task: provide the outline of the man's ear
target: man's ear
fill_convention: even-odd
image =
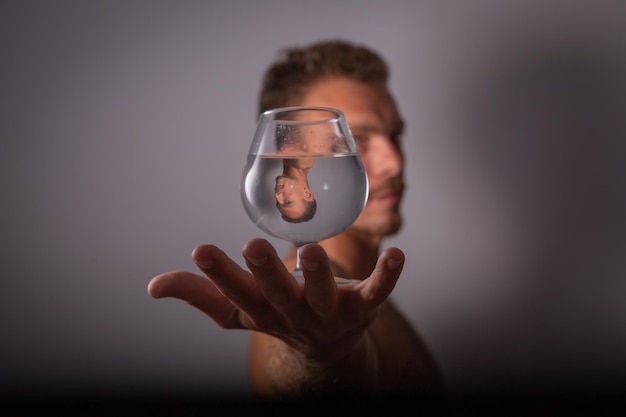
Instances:
[[[307,187],[304,191],[304,199],[307,201],[311,202],[315,201],[315,197],[311,189]]]

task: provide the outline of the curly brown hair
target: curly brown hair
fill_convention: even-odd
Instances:
[[[258,104],[260,113],[273,108],[298,105],[310,86],[321,79],[328,77],[346,77],[361,82],[386,84],[389,76],[389,69],[387,64],[381,56],[370,48],[341,40],[325,40],[302,47],[294,47],[283,49],[278,58],[267,70],[263,78]]]

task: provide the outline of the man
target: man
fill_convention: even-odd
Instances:
[[[313,158],[292,158],[290,159],[285,159],[283,165],[283,174],[277,177],[275,181],[275,194],[276,206],[284,220],[293,223],[298,223],[311,220],[314,216],[316,212],[317,205],[314,194],[309,185],[308,178],[308,173],[313,164]]]
[[[404,188],[403,159],[400,140],[404,125],[388,86],[388,69],[386,63],[374,52],[364,47],[339,41],[329,41],[289,50],[266,71],[260,96],[259,111],[288,106],[318,106],[338,108],[344,112],[355,139],[368,176],[370,191],[368,201],[362,213],[348,230],[317,245],[306,245],[301,252],[305,282],[301,286],[289,272],[295,265],[295,249],[282,261],[265,239],[252,239],[242,250],[249,273],[214,245],[200,245],[191,254],[197,266],[208,278],[188,272],[177,271],[160,274],[149,283],[148,293],[155,298],[174,297],[184,300],[208,315],[224,329],[252,329],[249,362],[250,381],[255,392],[263,398],[297,397],[348,392],[388,394],[438,391],[441,387],[439,372],[425,344],[387,298],[397,282],[405,259],[403,252],[396,248],[381,249],[382,239],[397,232],[402,224],[400,205]],[[333,275],[352,278],[347,284],[336,284]]]

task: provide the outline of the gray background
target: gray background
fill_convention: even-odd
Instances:
[[[430,344],[451,386],[461,389],[483,382],[570,381],[596,383],[623,381],[625,362],[624,253],[624,51],[626,12],[623,1],[238,1],[5,1],[0,1],[0,154],[1,226],[0,381],[4,391],[47,392],[107,388],[125,390],[249,393],[246,375],[247,332],[222,330],[202,314],[177,300],[152,300],[145,291],[151,276],[172,269],[195,270],[189,255],[198,243],[216,243],[241,262],[240,250],[249,237],[264,236],[246,217],[239,199],[239,178],[256,120],[256,100],[262,72],[282,48],[337,36],[379,49],[392,67],[391,85],[407,124],[405,143],[408,189],[403,207],[406,223],[402,232],[385,243],[405,249],[408,261],[393,297]],[[269,238],[284,253],[287,244]]]

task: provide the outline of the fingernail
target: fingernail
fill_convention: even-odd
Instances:
[[[208,269],[212,268],[214,265],[214,261],[211,259],[206,260],[202,260],[196,259],[197,252],[199,247],[195,247],[197,248],[194,248],[191,255],[192,259],[197,266],[201,268]]]
[[[399,260],[389,259],[387,263],[387,266],[389,270],[394,270],[398,268],[401,264],[401,261]]]
[[[302,263],[304,267],[308,270],[313,271],[317,271],[319,267],[319,262],[312,261],[308,260],[302,259]]]
[[[195,260],[195,263],[200,267],[204,269],[209,269],[213,267],[214,266],[214,262],[210,260],[206,261]]]
[[[267,261],[267,257],[257,258],[246,257],[247,260],[253,265],[257,267],[263,266]]]

